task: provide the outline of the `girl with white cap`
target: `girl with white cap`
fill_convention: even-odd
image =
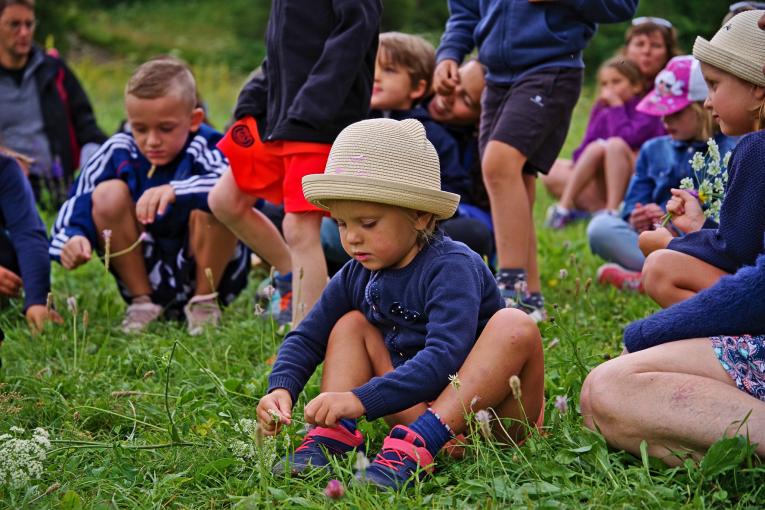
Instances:
[[[329,211],[339,226],[343,246],[352,258],[331,280],[318,302],[300,325],[285,338],[269,379],[268,393],[258,403],[258,417],[265,432],[272,435],[291,420],[293,404],[318,365],[324,363],[320,394],[304,406],[305,421],[314,427],[292,454],[275,465],[274,472],[300,474],[312,468],[329,469],[331,456],[364,449],[364,439],[355,422],[363,415],[369,421],[383,416],[393,428],[371,466],[356,475],[360,481],[397,489],[432,471],[434,455],[455,435],[466,429],[466,413],[492,407],[498,416],[511,419],[506,440],[522,441],[534,423],[540,425],[543,418],[543,354],[539,331],[531,317],[515,309],[505,309],[493,276],[481,258],[461,243],[454,242],[436,229],[434,221],[452,216],[460,197],[440,190],[439,159],[420,122],[413,120],[372,119],[353,124],[342,131],[333,145],[324,174],[303,177],[305,199]],[[524,388],[513,396],[510,378]]]

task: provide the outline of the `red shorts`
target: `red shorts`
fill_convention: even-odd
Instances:
[[[331,144],[295,141],[262,142],[260,138],[255,120],[251,117],[246,117],[232,125],[222,140],[218,143],[218,147],[228,158],[236,184],[244,192],[276,204],[284,203],[285,212],[297,212],[324,211],[307,201],[304,197],[302,189],[302,178],[306,175],[323,173],[327,162]]]

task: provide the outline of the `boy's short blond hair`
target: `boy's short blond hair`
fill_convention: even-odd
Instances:
[[[190,110],[197,106],[197,94],[194,76],[188,66],[182,60],[169,56],[161,56],[152,59],[140,65],[134,72],[127,84],[124,95],[130,95],[140,99],[155,99],[175,94],[188,104]]]
[[[428,41],[419,36],[397,32],[386,32],[379,35],[379,41],[378,58],[382,64],[394,65],[403,67],[409,75],[413,88],[417,86],[420,80],[424,80],[426,84],[424,96],[430,91],[435,65],[435,49]]]

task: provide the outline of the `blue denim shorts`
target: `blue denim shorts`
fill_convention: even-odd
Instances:
[[[739,389],[765,402],[765,336],[754,336],[744,335],[742,336],[723,336],[711,337],[713,348],[715,353],[723,367],[734,381]]]

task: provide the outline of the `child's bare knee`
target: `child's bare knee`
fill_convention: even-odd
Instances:
[[[486,328],[500,333],[499,337],[505,341],[501,345],[505,345],[508,349],[517,351],[520,345],[526,346],[531,350],[541,347],[541,338],[538,326],[532,318],[527,314],[520,310],[512,308],[504,308],[495,313],[487,325]]]
[[[671,250],[663,249],[650,253],[644,263],[642,271],[643,284],[646,292],[651,296],[656,289],[671,283],[673,271],[670,270],[670,265],[676,253]]]
[[[213,188],[208,195],[208,205],[215,216],[225,223],[232,219],[242,217],[246,211],[247,208],[253,205],[246,203],[238,193],[230,193],[221,185],[221,181]]]
[[[286,213],[283,223],[283,230],[286,243],[292,248],[320,243],[320,231],[323,214],[319,212],[307,212],[303,213]]]
[[[606,149],[610,151],[618,151],[627,153],[631,152],[629,145],[625,141],[625,140],[619,137],[611,137],[606,140],[605,145]]]
[[[129,188],[124,181],[117,179],[113,179],[98,184],[94,189],[92,195],[92,208],[94,217],[105,218],[110,218],[123,217],[126,207],[133,207],[133,203]]]
[[[355,338],[355,335],[371,325],[363,314],[359,310],[354,310],[342,316],[335,324],[330,335],[333,340]]]

